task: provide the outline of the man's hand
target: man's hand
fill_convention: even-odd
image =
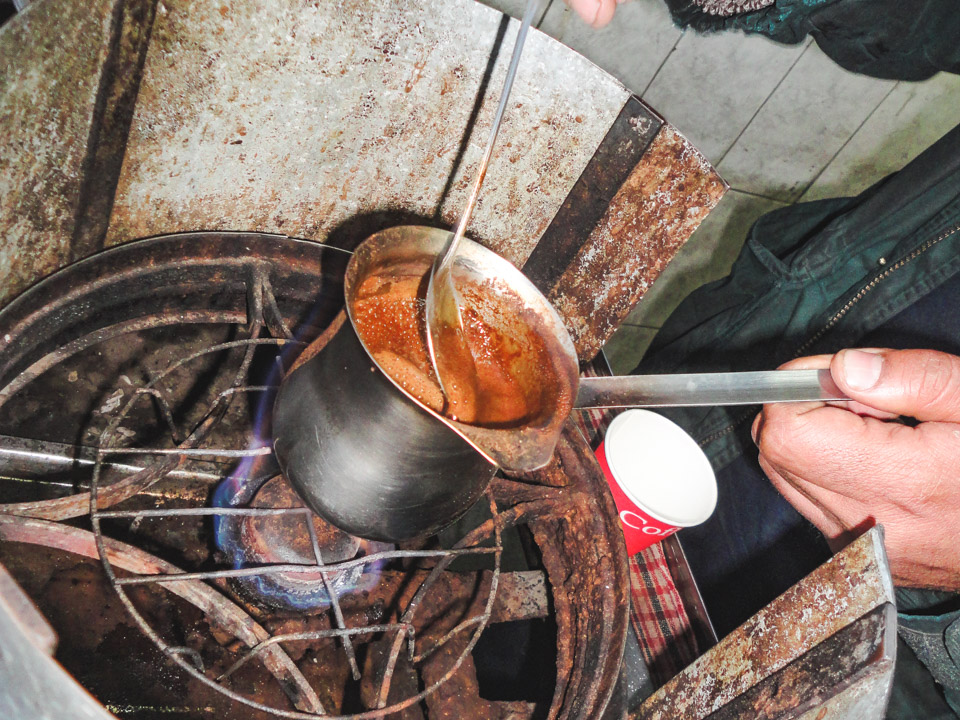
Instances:
[[[765,406],[753,425],[753,436],[760,450],[760,464],[776,488],[838,547],[875,522],[883,524],[893,577],[900,585],[960,590],[960,357],[932,351],[844,350],[836,355],[799,359],[783,367],[792,369],[829,367],[836,384],[856,403],[795,403]],[[899,420],[900,415],[919,422],[906,424]]]
[[[626,0],[566,0],[567,4],[580,15],[583,20],[595,28],[600,28],[608,24],[613,17],[617,5]]]

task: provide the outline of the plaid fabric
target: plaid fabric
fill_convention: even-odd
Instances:
[[[660,544],[656,544],[629,558],[629,569],[631,581],[631,623],[654,684],[659,687],[673,677],[699,656],[700,650],[696,641],[692,624],[679,592],[669,571],[667,560]],[[578,413],[577,422],[593,447],[598,446],[616,411],[586,410]],[[596,376],[605,373],[594,365],[583,372],[583,376]]]
[[[631,622],[652,679],[658,687],[676,675],[699,656],[700,652],[689,616],[668,568],[661,544],[655,544],[628,559],[631,582]]]

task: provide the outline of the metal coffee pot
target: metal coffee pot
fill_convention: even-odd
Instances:
[[[462,423],[437,413],[415,398],[378,365],[356,331],[353,304],[364,279],[396,267],[422,266],[424,276],[449,236],[447,230],[405,225],[382,231],[362,242],[349,262],[345,279],[346,320],[317,354],[293,369],[282,382],[273,410],[274,447],[282,472],[310,508],[342,530],[361,537],[394,542],[436,532],[459,517],[478,499],[499,467],[508,472],[528,472],[544,466],[551,457],[568,414],[575,408],[729,405],[844,398],[825,370],[781,371],[679,375],[580,378],[575,347],[558,313],[536,287],[511,263],[477,243],[464,239],[455,259],[454,276],[459,282],[481,287],[488,306],[480,309],[486,323],[509,338],[534,333],[547,352],[520,356],[511,371],[522,387],[535,392],[548,376],[557,391],[536,413],[514,427],[482,427]]]
[[[361,537],[394,542],[435,532],[464,513],[481,495],[499,466],[509,470],[528,470],[543,466],[549,460],[565,417],[569,414],[578,373],[577,354],[557,312],[515,265],[467,238],[457,253],[454,277],[489,288],[490,298],[510,297],[512,306],[509,313],[488,312],[487,321],[500,319],[506,324],[521,321],[532,326],[546,341],[553,372],[569,390],[564,407],[549,407],[521,427],[500,429],[472,426],[444,417],[416,399],[382,370],[357,334],[353,306],[357,291],[367,277],[391,267],[421,263],[425,274],[449,236],[449,231],[417,226],[401,226],[382,231],[362,242],[351,259],[345,275],[346,321],[316,355],[294,369],[282,382],[273,412],[274,448],[283,473],[309,507],[342,530]],[[521,381],[538,384],[542,368],[530,366]]]

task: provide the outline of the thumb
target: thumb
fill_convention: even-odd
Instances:
[[[867,351],[848,349],[840,352],[833,358],[830,369],[834,381],[850,398],[873,408],[915,418],[920,421],[960,422],[960,357],[930,350],[891,350]]]

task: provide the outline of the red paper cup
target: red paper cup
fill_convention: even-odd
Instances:
[[[707,520],[714,511],[717,498],[716,479],[708,459],[696,443],[682,428],[659,414],[635,408],[619,414],[612,422],[596,454],[612,492],[623,529],[628,553],[632,555],[674,533],[681,528],[695,526]]]

